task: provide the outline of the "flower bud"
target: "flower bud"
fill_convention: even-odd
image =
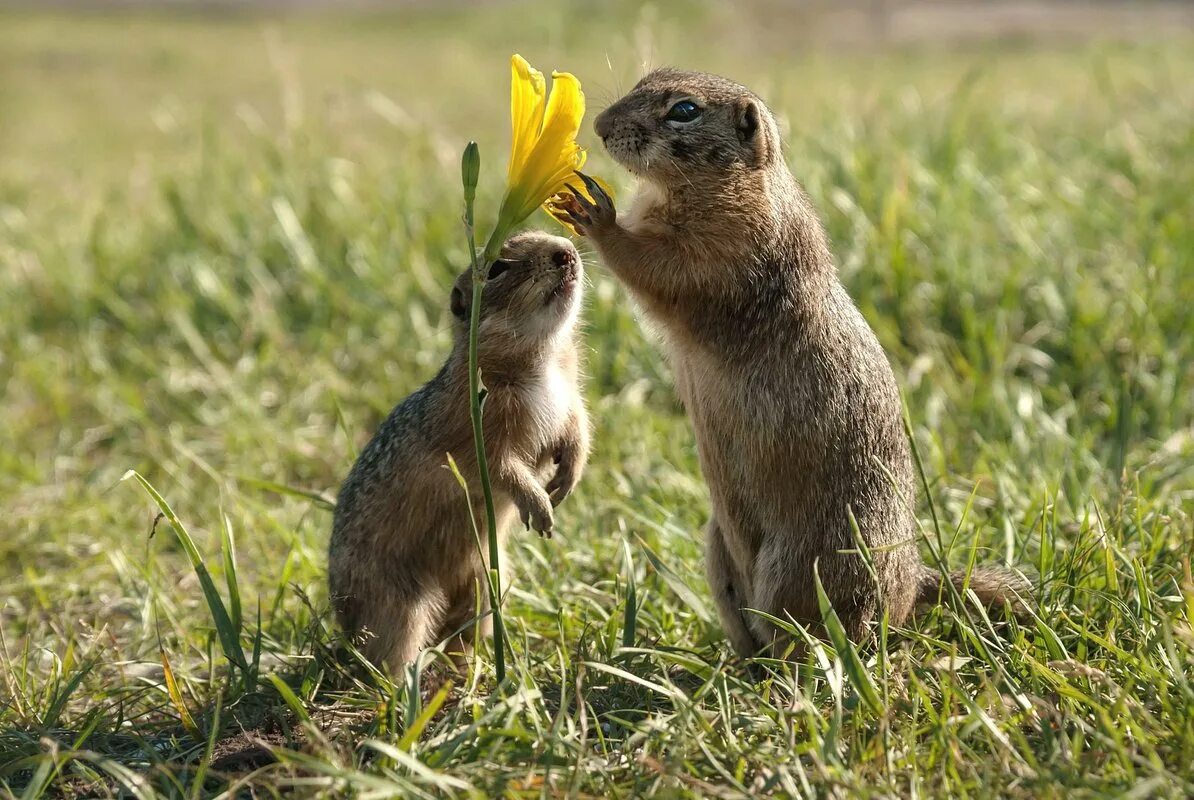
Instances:
[[[466,203],[471,206],[475,198],[479,178],[480,164],[479,147],[475,141],[470,141],[464,151],[462,159],[462,179]]]

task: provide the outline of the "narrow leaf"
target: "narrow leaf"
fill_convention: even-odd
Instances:
[[[95,665],[95,662],[91,662],[75,673],[65,686],[58,692],[42,720],[43,727],[48,728],[54,727],[57,723],[61,714],[70,698],[78,688],[82,681]]]
[[[820,579],[818,566],[814,562],[814,577],[819,606],[825,627],[843,665],[844,671],[865,707],[872,713],[877,715],[881,713],[882,707],[878,690],[872,678],[862,662],[855,647],[850,641],[838,616],[831,604]]]
[[[222,552],[226,586],[228,590],[230,619],[233,627],[237,632],[242,631],[242,614],[235,549],[235,541],[230,519],[225,513],[221,513]]]
[[[449,694],[453,684],[449,681],[444,684],[422,711],[407,728],[397,745],[400,750],[409,751],[411,747],[418,739],[425,727],[442,706]]]
[[[289,686],[276,674],[269,674],[268,678],[278,692],[286,704],[302,722],[307,723],[311,722],[309,714],[304,705]]]
[[[199,729],[186,706],[166,652],[163,648],[159,648],[160,659],[162,664],[167,691],[172,704],[177,712],[184,728],[191,737],[197,740],[201,737]]]
[[[239,638],[239,630],[233,627],[232,621],[223,602],[191,536],[168,503],[146,479],[134,470],[128,470],[121,480],[133,478],[138,482],[155,503],[168,522],[188,557],[199,580],[221,644],[221,648],[226,658],[242,670],[247,672],[248,668]]]
[[[628,539],[623,539],[623,548],[626,566],[627,578],[627,593],[621,643],[624,648],[634,646],[636,637],[637,603],[636,578],[634,562]]]

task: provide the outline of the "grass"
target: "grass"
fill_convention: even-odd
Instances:
[[[369,17],[0,14],[0,254],[0,793],[18,796],[641,796],[839,796],[1184,797],[1194,794],[1194,502],[1194,227],[1194,50],[1188,37],[1138,43],[1021,43],[834,52],[799,46],[761,19],[701,5],[559,5],[547,9],[487,7]],[[330,501],[360,446],[392,405],[432,375],[449,347],[446,286],[468,260],[460,216],[459,155],[469,137],[481,141],[480,219],[493,209],[504,173],[506,58],[516,49],[537,64],[575,70],[597,107],[631,85],[643,59],[724,71],[757,88],[783,117],[791,162],[827,220],[844,280],[887,349],[903,388],[929,491],[919,501],[927,538],[953,563],[1011,563],[1041,574],[1034,620],[1021,626],[951,602],[860,652],[819,648],[805,670],[758,664],[759,680],[729,655],[704,584],[699,533],[708,513],[690,428],[670,389],[667,369],[620,288],[595,264],[586,306],[587,396],[595,424],[595,452],[579,491],[559,510],[557,538],[511,537],[509,690],[493,692],[491,654],[442,692],[431,667],[388,681],[337,650],[323,582]],[[591,167],[629,193],[625,177],[597,152]]]

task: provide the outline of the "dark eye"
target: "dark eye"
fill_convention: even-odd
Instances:
[[[507,260],[496,260],[490,268],[488,275],[488,280],[493,280],[499,277],[512,267],[514,262]]]
[[[689,100],[681,100],[673,105],[667,114],[665,119],[670,122],[675,122],[684,123],[693,122],[701,116],[701,109],[693,102]]]

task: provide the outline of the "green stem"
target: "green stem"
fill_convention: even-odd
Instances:
[[[478,359],[480,311],[485,278],[493,258],[488,257],[493,238],[487,243],[485,257],[478,259],[474,228],[474,206],[476,171],[479,161],[475,143],[470,145],[465,156],[465,225],[471,259],[472,293],[469,333],[469,379],[470,411],[476,458],[484,502],[489,555],[488,585],[493,623],[493,645],[496,681],[500,686],[505,680],[506,637],[504,621],[501,609],[500,552],[492,487],[483,433],[483,407],[485,392],[481,379]],[[470,156],[475,159],[473,175],[468,174],[467,163]]]
[[[491,264],[498,259],[508,231],[510,226],[499,219],[498,225],[494,229],[491,234],[481,255],[481,263],[486,266],[486,271]]]
[[[505,628],[501,608],[500,563],[500,552],[492,487],[483,435],[482,411],[485,390],[481,384],[478,360],[478,343],[479,313],[484,282],[481,266],[474,254],[473,273],[473,290],[469,342],[469,378],[470,406],[475,450],[485,508],[486,528],[489,549],[490,585],[490,597],[493,619],[493,644],[497,683],[503,682],[505,677]],[[470,233],[470,247],[472,247],[472,237]]]

